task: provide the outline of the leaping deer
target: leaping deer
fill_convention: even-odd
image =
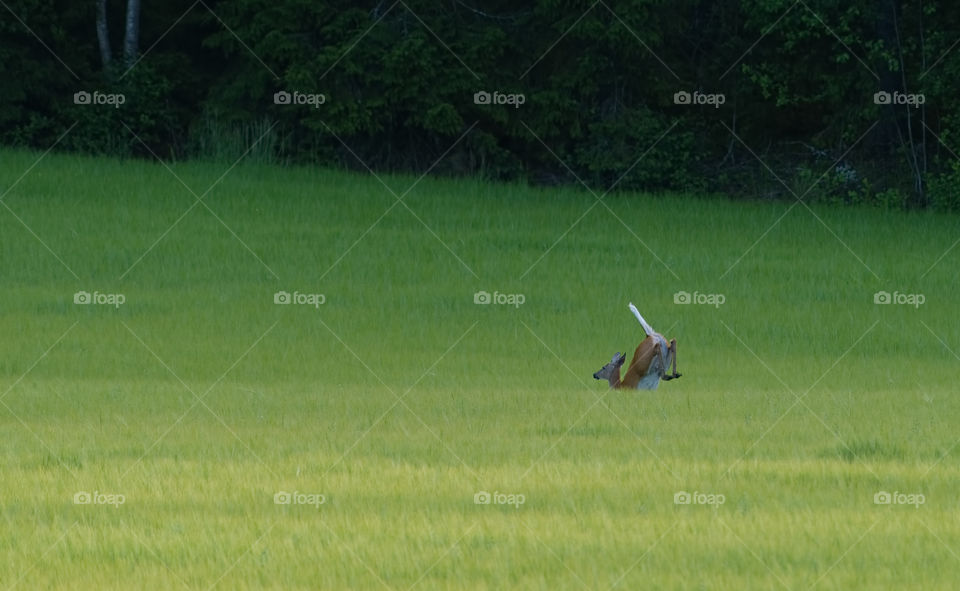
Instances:
[[[668,345],[664,336],[654,330],[644,319],[634,305],[630,303],[629,308],[639,321],[647,335],[637,348],[630,364],[622,380],[620,376],[620,369],[625,360],[624,354],[617,352],[611,361],[593,375],[595,379],[607,379],[612,389],[637,389],[656,390],[661,379],[667,381],[681,377],[676,368],[676,339],[671,339]],[[667,374],[666,370],[672,364],[673,374]]]

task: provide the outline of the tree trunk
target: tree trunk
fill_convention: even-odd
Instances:
[[[104,71],[108,71],[111,61],[111,54],[106,13],[106,0],[97,0],[96,9],[96,25],[98,41],[102,64]]]
[[[123,51],[125,65],[130,68],[136,60],[138,51],[139,39],[140,0],[128,0],[127,4],[126,23],[126,28]]]

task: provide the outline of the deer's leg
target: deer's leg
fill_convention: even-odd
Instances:
[[[680,377],[682,374],[677,373],[676,368],[676,340],[672,338],[667,349],[666,362],[668,367],[672,364],[672,374],[666,374],[662,376],[662,380],[668,381],[672,379]]]
[[[682,374],[677,373],[677,348],[676,339],[671,339],[669,349],[669,354],[672,359],[673,371],[670,379],[681,377]]]

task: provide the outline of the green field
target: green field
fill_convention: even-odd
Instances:
[[[959,357],[957,216],[777,202],[731,201],[672,195],[610,194],[600,204],[590,192],[402,176],[192,163],[161,165],[4,150],[0,157],[0,503],[0,589],[37,589],[954,589],[960,577]],[[680,378],[653,392],[612,392],[590,376],[618,350],[632,352],[644,334],[625,306],[634,301],[652,325],[678,342]],[[878,291],[924,298],[921,305],[873,303]],[[275,304],[276,292],[315,296],[316,304]],[[480,291],[519,301],[519,305],[473,303]],[[722,295],[723,305],[674,303],[679,291],[701,301]],[[102,303],[76,304],[78,291]],[[874,502],[883,490],[892,494],[890,505]]]

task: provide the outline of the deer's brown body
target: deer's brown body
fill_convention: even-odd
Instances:
[[[637,389],[642,379],[648,375],[651,366],[655,366],[655,372],[666,379],[672,379],[672,376],[665,376],[666,367],[659,367],[659,359],[663,357],[661,340],[662,336],[658,339],[652,335],[643,340],[636,349],[633,358],[621,380],[617,377],[620,383],[615,386],[611,381],[611,387]],[[668,355],[675,362],[675,351],[676,343],[673,339],[670,344]]]

